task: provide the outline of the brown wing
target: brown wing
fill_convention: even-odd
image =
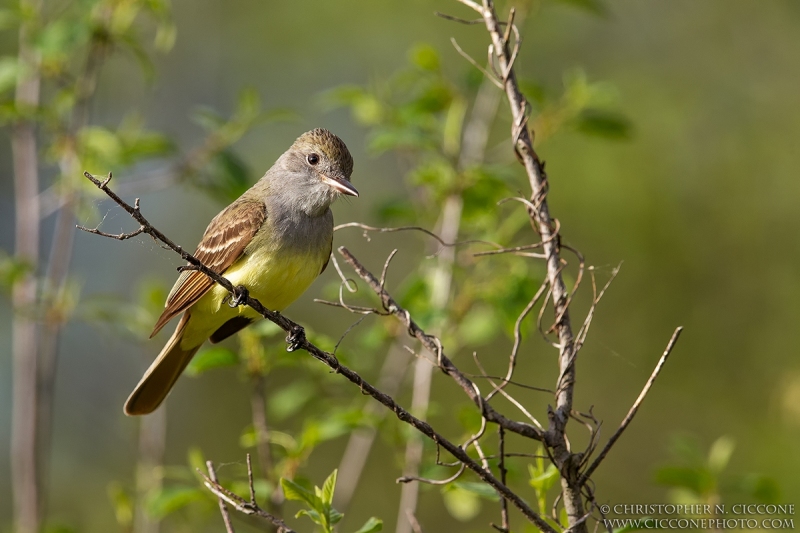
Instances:
[[[223,274],[243,253],[245,249],[266,219],[266,208],[263,202],[248,200],[234,202],[213,219],[206,230],[194,256],[217,274]],[[155,325],[151,338],[172,318],[192,305],[210,289],[215,282],[199,271],[184,271],[176,282],[167,299],[164,311]]]

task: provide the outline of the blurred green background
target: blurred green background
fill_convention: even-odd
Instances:
[[[564,130],[537,146],[549,172],[551,212],[561,221],[563,237],[606,271],[623,260],[621,272],[601,304],[579,362],[575,407],[604,419],[604,436],[609,436],[639,392],[676,325],[686,327],[680,343],[636,420],[594,477],[600,503],[664,503],[667,490],[653,481],[657,467],[673,461],[669,443],[676,434],[692,434],[704,449],[725,434],[737,444],[729,470],[767,475],[780,487],[779,501],[800,504],[800,362],[800,291],[797,204],[800,200],[800,3],[794,1],[710,0],[609,0],[598,17],[575,2],[541,1],[527,19],[517,68],[521,76],[559,93],[565,72],[580,66],[589,78],[614,85],[619,108],[633,125],[629,138],[617,142]],[[408,51],[422,41],[437,49],[447,71],[462,77],[470,68],[448,43],[451,36],[478,58],[485,57],[486,34],[481,26],[465,27],[433,16],[434,10],[472,17],[458,2],[413,0],[260,2],[253,0],[174,1],[177,41],[171,53],[157,58],[154,83],[144,82],[132,55],[118,55],[102,69],[91,122],[113,128],[130,109],[140,109],[148,127],[164,131],[188,150],[205,135],[189,117],[199,105],[230,113],[241,86],[254,86],[266,109],[292,109],[296,119],[257,125],[234,148],[258,178],[302,131],[326,126],[346,141],[356,161],[353,179],[362,197],[333,206],[337,222],[377,223],[375,207],[406,193],[402,166],[392,154],[376,156],[367,151],[367,134],[344,109],[328,110],[319,95],[342,84],[364,85],[384,79],[408,63]],[[86,533],[118,530],[106,490],[111,481],[132,484],[136,459],[138,421],[123,416],[121,405],[148,361],[161,348],[161,339],[141,344],[113,329],[75,319],[65,329],[59,350],[49,503],[50,518]],[[166,464],[185,465],[188,447],[196,446],[217,463],[242,462],[239,433],[249,422],[249,397],[236,370],[224,369],[181,380],[169,401]],[[108,295],[134,300],[140,279],[171,285],[179,260],[144,237],[123,243],[80,233],[71,266],[85,299]],[[221,205],[193,186],[177,186],[155,193],[141,193],[141,205],[148,218],[175,241],[190,249]],[[344,523],[348,531],[377,515],[393,530],[400,488],[393,481],[402,473],[400,448],[379,439]],[[11,385],[9,300],[0,301],[0,529],[10,528],[9,441]],[[355,320],[349,314],[311,302],[337,277],[330,268],[286,314],[334,340]],[[381,236],[370,244],[354,232],[336,235],[376,272],[395,243],[406,247],[393,283],[425,256],[421,238]],[[498,514],[491,503],[476,521],[463,526],[444,511],[438,490],[423,490],[417,516],[428,531],[485,531]],[[0,249],[13,250],[13,196],[8,128],[0,129]],[[552,387],[556,354],[539,342],[523,352],[517,381]],[[318,485],[339,462],[346,436],[318,446],[301,470]],[[434,423],[448,431],[451,405],[465,398],[444,376],[434,373]],[[119,209],[97,200],[106,232],[133,227]],[[375,378],[381,362],[361,354],[350,363],[369,380]],[[338,397],[358,393],[333,374],[323,378]],[[513,167],[516,182],[505,195],[528,194],[522,167]],[[541,414],[549,396],[519,394]],[[120,184],[152,168],[144,166],[117,174]],[[281,385],[302,367],[267,380],[267,387]],[[17,36],[6,31],[0,44],[13,53]],[[44,219],[44,251],[48,250],[53,218]],[[493,150],[506,150],[504,122]],[[207,531],[220,531],[218,516],[209,516]],[[475,372],[467,352],[455,362]]]

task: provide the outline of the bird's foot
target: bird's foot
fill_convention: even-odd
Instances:
[[[242,285],[241,285],[234,287],[232,298],[229,294],[228,299],[229,299],[228,304],[231,308],[235,308],[241,305],[245,305],[249,297],[249,291]]]
[[[296,325],[289,334],[286,338],[287,345],[287,352],[292,352],[298,349],[306,340],[305,332],[303,326]]]

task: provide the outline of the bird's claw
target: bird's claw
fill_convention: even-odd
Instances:
[[[228,304],[231,308],[235,308],[241,305],[245,305],[249,297],[249,291],[242,285],[234,287],[232,296],[229,295],[229,299]]]
[[[294,327],[290,333],[286,338],[287,345],[287,352],[292,352],[300,348],[300,345],[304,343],[306,339],[305,334],[304,328],[298,325],[299,326]]]

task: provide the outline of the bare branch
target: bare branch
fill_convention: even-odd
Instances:
[[[466,25],[472,25],[479,24],[483,23],[483,19],[478,19],[468,20],[450,15],[437,11],[433,13],[437,16],[451,21],[460,23]]]
[[[220,510],[227,533],[235,533],[224,498],[218,496],[218,501]],[[217,483],[217,476],[212,461],[206,461],[206,466],[209,474],[209,478],[215,483]]]
[[[471,240],[451,242],[447,242],[435,233],[425,228],[418,226],[386,227],[376,227],[356,222],[351,222],[338,225],[334,227],[334,231],[349,228],[358,228],[364,230],[363,235],[369,241],[369,232],[390,233],[408,231],[417,231],[433,238],[443,247],[451,247],[470,244],[485,244],[497,247],[501,246],[497,244],[489,241],[475,239]]]
[[[499,385],[491,392],[486,396],[489,401],[498,391],[502,389],[511,381],[516,364],[517,355],[522,342],[521,329],[522,322],[539,300],[548,286],[546,279],[532,298],[517,318],[514,328],[514,343],[509,358],[509,365],[507,373]]]
[[[204,486],[220,499],[220,508],[224,508],[223,501],[228,503],[236,510],[247,515],[257,516],[268,521],[277,528],[278,533],[296,533],[279,518],[260,508],[256,502],[251,461],[249,453],[247,456],[248,476],[248,480],[250,495],[250,502],[223,487],[218,483],[213,472],[213,465],[210,460],[206,463],[212,477],[206,476],[203,472],[198,469],[198,472],[204,480]],[[228,521],[226,521],[226,526],[228,533],[233,533],[232,527],[228,529]],[[223,513],[224,517],[227,513],[227,509]]]
[[[498,467],[500,472],[500,478],[503,483],[505,483],[507,472],[505,465],[505,431],[503,427],[499,425],[498,430],[499,449],[498,453],[499,457],[499,463]],[[510,531],[508,508],[507,503],[505,499],[501,499],[501,523],[500,530],[506,533]]]
[[[402,476],[395,481],[398,483],[407,483],[415,481],[433,485],[445,485],[454,481],[460,477],[465,470],[466,466],[464,463],[460,463],[458,471],[453,475],[446,479],[438,480],[413,476]]]
[[[476,11],[482,15],[483,15],[483,9],[485,9],[475,2],[471,0],[456,0],[459,2],[467,6]]]
[[[656,379],[660,373],[662,368],[678,340],[684,327],[678,327],[674,332],[663,353],[657,364],[641,392],[625,417],[619,427],[609,440],[598,456],[582,475],[579,482],[581,485],[585,484],[595,470],[600,464],[621,435],[625,430],[632,420]]]
[[[482,66],[473,58],[468,54],[460,47],[455,39],[451,37],[451,42],[456,51],[483,74],[489,80],[498,87],[502,89],[502,85],[501,81],[497,79],[497,76],[487,70]]]

